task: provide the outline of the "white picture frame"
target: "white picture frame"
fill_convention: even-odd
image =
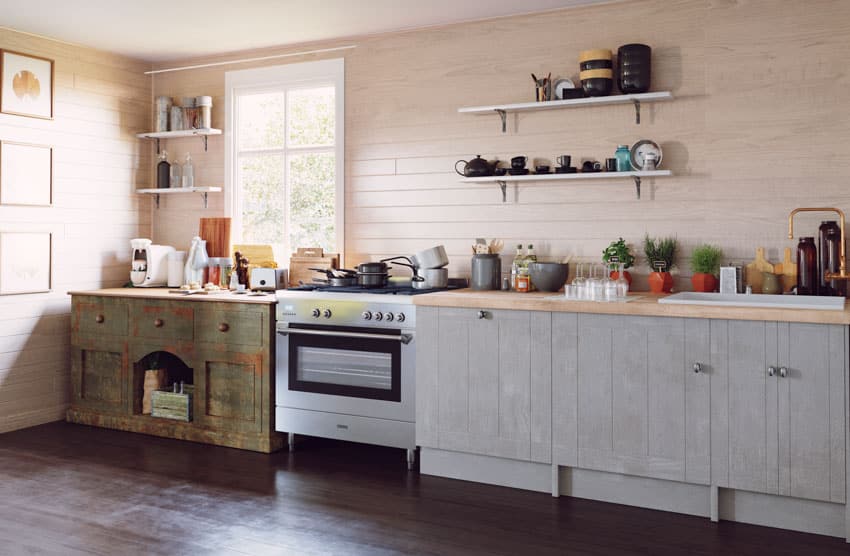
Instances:
[[[50,59],[8,50],[0,50],[0,112],[9,114],[53,120],[54,104],[54,61]]]
[[[48,232],[0,232],[0,296],[7,295],[50,292],[52,288],[52,234]]]
[[[53,150],[51,146],[5,141],[0,141],[0,205],[47,206],[53,206]]]

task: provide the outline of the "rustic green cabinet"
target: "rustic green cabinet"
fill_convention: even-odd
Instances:
[[[68,421],[265,452],[273,451],[282,447],[282,436],[274,430],[272,393],[274,389],[274,305],[270,303],[237,303],[212,300],[149,299],[135,291],[126,297],[110,295],[72,295],[72,403],[67,415]],[[153,417],[142,413],[144,372],[155,352],[172,379],[194,384],[193,420],[189,423]]]

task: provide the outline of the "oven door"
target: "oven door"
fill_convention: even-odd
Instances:
[[[412,331],[391,330],[299,324],[278,323],[277,370],[277,405],[295,408],[414,422],[414,335]]]

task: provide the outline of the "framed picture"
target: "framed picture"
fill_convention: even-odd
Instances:
[[[18,115],[48,119],[53,119],[54,65],[54,60],[6,50],[0,50],[0,112]]]
[[[51,277],[52,255],[52,234],[48,232],[0,232],[0,295],[49,292],[52,285]]]
[[[48,146],[23,143],[0,141],[0,205],[17,205],[48,206],[52,205],[53,151],[52,147]]]

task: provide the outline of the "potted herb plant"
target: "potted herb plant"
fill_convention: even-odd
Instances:
[[[649,282],[650,290],[654,293],[668,293],[672,290],[673,280],[670,271],[674,265],[674,261],[677,248],[677,241],[675,237],[655,238],[650,238],[647,233],[644,240],[644,252],[651,272],[649,276]]]
[[[692,252],[690,264],[693,273],[691,280],[694,291],[699,292],[713,292],[717,286],[717,277],[719,273],[720,262],[723,255],[722,251],[719,247],[707,244],[703,244],[696,247]]]
[[[629,247],[621,236],[617,241],[613,241],[603,250],[602,255],[603,262],[610,266],[617,264],[622,264],[624,268],[624,278],[631,287],[632,279],[630,273],[625,270],[633,266],[634,262],[634,257]],[[610,270],[610,277],[613,281],[619,279],[619,270]]]

